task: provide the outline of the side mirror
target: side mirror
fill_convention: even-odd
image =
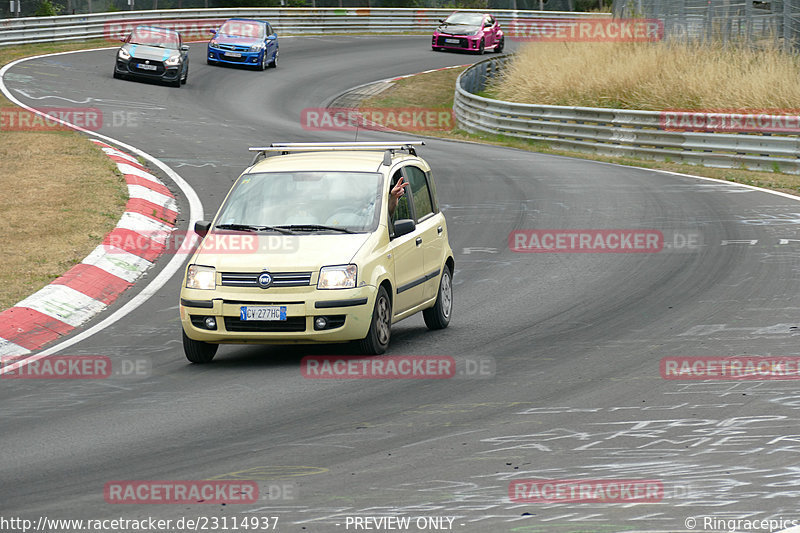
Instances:
[[[217,30],[215,29],[210,29],[209,32],[214,35],[216,35],[217,34]]]
[[[188,52],[189,50],[189,46],[187,45],[182,45],[180,49],[181,51]]]
[[[277,35],[276,34],[272,34],[267,36],[267,40],[275,40],[277,39]]]
[[[197,221],[194,226],[194,230],[196,234],[197,234],[201,237],[205,237],[207,234],[211,226],[211,222],[205,221]]]
[[[410,233],[415,230],[415,222],[410,219],[402,219],[395,221],[393,225],[395,237],[399,237],[404,235]]]
[[[127,37],[121,37],[120,36],[119,41],[125,43],[127,39]]]
[[[445,23],[444,19],[439,19],[439,22],[443,24]]]

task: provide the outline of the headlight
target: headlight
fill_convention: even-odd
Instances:
[[[171,66],[175,66],[179,64],[181,59],[180,55],[176,55],[169,57],[165,62],[166,65]]]
[[[218,43],[217,41],[212,39],[209,44],[212,47],[218,47]]]
[[[252,45],[250,48],[250,52],[258,52],[262,49],[262,45],[260,44],[255,44],[257,45]]]
[[[131,55],[130,54],[126,49],[122,48],[120,48],[118,52],[118,58],[124,60],[130,59]]]
[[[348,265],[328,266],[321,268],[317,289],[335,289],[356,288],[357,266],[353,264]]]
[[[194,265],[190,265],[188,269],[186,284],[186,288],[208,290],[212,290],[216,288],[215,277],[216,273],[214,267],[209,267]]]

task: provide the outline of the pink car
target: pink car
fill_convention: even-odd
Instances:
[[[445,19],[440,21],[441,25],[434,31],[432,39],[432,50],[437,51],[444,49],[470,51],[481,55],[485,50],[491,50],[500,53],[504,47],[504,36],[499,24],[493,16],[486,13],[463,12],[456,11]]]

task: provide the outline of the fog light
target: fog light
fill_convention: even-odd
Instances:
[[[204,321],[206,328],[211,330],[215,330],[217,326],[216,321],[214,317],[206,317]]]
[[[328,322],[326,318],[324,317],[316,317],[314,322],[315,326],[315,329],[320,330],[322,330],[326,328]]]

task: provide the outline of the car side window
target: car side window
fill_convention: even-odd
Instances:
[[[425,174],[422,170],[415,166],[407,166],[403,168],[403,172],[411,188],[411,194],[414,206],[414,211],[419,222],[433,214],[433,205]]]
[[[407,194],[405,194],[399,198],[396,206],[394,212],[389,215],[389,223],[390,237],[394,237],[394,223],[398,220],[409,219],[413,219]],[[390,182],[389,190],[390,192],[401,176],[401,171],[397,171],[392,178]]]

